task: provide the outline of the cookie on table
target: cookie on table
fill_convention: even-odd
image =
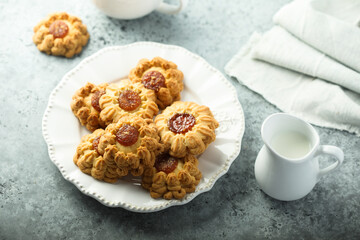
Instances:
[[[180,93],[183,89],[183,73],[177,69],[177,65],[174,63],[166,60],[159,57],[154,57],[151,61],[147,59],[141,59],[135,68],[131,70],[129,75],[129,79],[134,82],[142,83],[144,87],[155,91],[157,97],[156,102],[161,109],[163,109],[167,106],[171,105],[175,101],[180,100]]]
[[[86,27],[79,18],[70,15],[64,12],[57,13],[51,14],[45,19],[39,22],[34,28],[33,42],[37,45],[37,49],[50,55],[64,56],[70,58],[82,51],[82,47],[86,45],[89,38],[89,34]]]
[[[188,154],[182,158],[176,158],[172,157],[167,153],[157,156],[154,167],[146,169],[142,177],[142,186],[150,192],[151,197],[156,198],[163,198],[169,200],[174,198],[177,199],[182,199],[188,193],[194,192],[202,177],[202,175],[198,168],[198,161],[196,157]]]
[[[203,153],[210,143],[216,139],[215,130],[220,124],[214,118],[212,113],[208,107],[191,102],[185,102],[177,101],[167,108],[160,114],[156,116],[155,121],[156,127],[158,128],[162,143],[164,143],[166,149],[169,149],[169,155],[176,157],[184,157],[188,154],[197,155]]]
[[[98,150],[100,154],[104,154],[104,158],[105,162],[114,162],[121,171],[125,173],[130,173],[134,176],[139,176],[143,174],[145,168],[148,168],[153,166],[157,155],[163,151],[163,146],[159,141],[160,139],[156,128],[151,119],[146,120],[137,116],[129,114],[120,118],[118,122],[111,124],[106,127],[104,135],[100,138]]]
[[[116,182],[123,174],[120,169],[118,169],[115,163],[109,161],[105,162],[103,154],[99,154],[98,147],[99,142],[105,131],[103,129],[99,129],[88,135],[83,136],[80,143],[77,148],[73,159],[74,163],[78,166],[81,171],[85,173],[90,175],[96,179],[112,183]],[[105,155],[109,154],[107,151]]]
[[[106,87],[109,85],[106,83],[95,85],[91,83],[87,83],[85,86],[76,91],[72,98],[71,104],[71,108],[76,117],[78,118],[81,124],[85,126],[88,130],[93,131],[99,128],[105,128],[105,123],[101,120],[100,115],[101,110],[99,102],[101,96],[106,93]]]
[[[157,104],[155,103],[156,99],[155,93],[151,90],[144,88],[142,84],[138,83],[133,83],[127,79],[120,82],[121,83],[112,84],[107,87],[105,94],[101,96],[99,103],[102,110],[100,114],[100,118],[107,125],[111,123],[116,122],[123,116],[129,114],[135,115],[144,118],[152,119],[157,114],[159,110]]]

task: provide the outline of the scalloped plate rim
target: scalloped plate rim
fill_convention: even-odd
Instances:
[[[112,207],[121,207],[130,211],[143,213],[160,211],[173,206],[183,205],[189,202],[202,193],[210,191],[218,179],[227,173],[231,165],[241,152],[241,144],[245,129],[245,119],[242,107],[238,99],[236,89],[224,76],[221,72],[211,65],[202,57],[180,46],[153,42],[135,42],[130,44],[105,47],[99,50],[93,54],[85,58],[69,71],[67,72],[56,86],[50,93],[48,102],[42,120],[42,133],[48,148],[49,158],[55,165],[58,168],[64,179],[75,185],[82,193],[95,199],[105,206]],[[137,45],[151,45],[162,48],[174,48],[185,52],[197,60],[201,61],[208,68],[218,75],[220,80],[227,86],[232,93],[233,97],[235,97],[235,103],[240,115],[240,131],[236,140],[236,148],[232,154],[226,159],[224,168],[218,168],[222,172],[217,171],[215,175],[211,177],[212,181],[207,186],[200,190],[193,193],[188,194],[186,198],[182,200],[172,200],[149,207],[129,206],[129,204],[120,201],[116,203],[106,201],[105,197],[89,192],[83,187],[80,184],[76,179],[72,179],[68,176],[73,172],[64,172],[60,163],[55,157],[53,153],[53,149],[54,147],[48,134],[47,125],[48,115],[53,107],[53,101],[55,98],[56,94],[75,72],[80,70],[85,65],[92,60],[108,51],[131,47]]]

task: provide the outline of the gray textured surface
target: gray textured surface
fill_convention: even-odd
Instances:
[[[0,121],[1,151],[0,166],[0,239],[132,239],[145,238],[154,239],[165,236],[169,239],[240,239],[270,238],[279,239],[360,239],[360,176],[359,172],[360,138],[348,133],[329,129],[317,128],[323,143],[336,145],[345,150],[345,160],[343,166],[332,175],[324,178],[307,197],[294,202],[279,202],[268,197],[259,189],[254,177],[253,168],[256,155],[261,147],[260,126],[265,117],[279,111],[260,96],[229,78],[236,88],[247,119],[241,154],[235,161],[226,175],[219,179],[210,192],[202,194],[186,205],[171,208],[153,214],[137,214],[121,209],[114,209],[103,206],[95,200],[82,194],[75,186],[63,179],[59,171],[49,159],[46,146],[41,133],[41,121],[50,93],[64,74],[75,66],[84,58],[106,46],[126,44],[137,41],[152,41],[180,45],[200,55],[221,71],[226,63],[245,42],[253,31],[263,31],[272,27],[271,18],[278,8],[289,0],[219,1],[191,0],[186,12],[175,17],[154,13],[141,19],[132,21],[122,21],[109,18],[101,14],[88,0],[66,1],[13,1],[1,0],[0,5],[0,101],[1,105]],[[32,42],[32,28],[42,18],[53,11],[66,11],[81,18],[88,27],[91,37],[89,44],[80,56],[70,59],[48,56],[39,52]]]

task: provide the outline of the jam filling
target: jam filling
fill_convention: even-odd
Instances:
[[[174,171],[176,168],[178,164],[178,160],[176,158],[172,157],[168,154],[162,154],[156,158],[155,165],[154,165],[158,172],[162,171],[168,174]]]
[[[120,127],[116,134],[116,139],[121,145],[126,146],[130,146],[136,143],[138,139],[139,134],[138,130],[134,127],[130,125],[126,124],[125,124],[121,127]]]
[[[141,102],[141,99],[138,93],[131,90],[126,90],[122,92],[121,92],[118,100],[120,108],[121,108],[127,111],[132,111],[136,109],[140,106]]]
[[[102,95],[103,95],[107,92],[103,91],[96,91],[92,96],[91,100],[91,104],[95,110],[96,109],[99,112],[101,112],[102,109],[100,108],[99,101]]]
[[[49,32],[55,37],[53,38],[61,38],[65,37],[68,33],[69,29],[68,25],[64,22],[60,20],[56,20],[51,24],[49,28]]]
[[[160,72],[156,71],[148,71],[142,78],[142,82],[145,87],[146,88],[151,89],[157,92],[162,87],[166,87],[165,82],[165,78]]]
[[[187,113],[175,113],[168,121],[168,126],[171,132],[178,134],[182,133],[183,134],[191,130],[193,126],[194,126],[196,121],[195,117],[191,114]]]
[[[99,150],[98,152],[98,147],[100,140],[101,136],[99,136],[95,138],[92,143],[93,147],[100,156]]]

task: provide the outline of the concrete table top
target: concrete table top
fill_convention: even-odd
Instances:
[[[345,151],[344,164],[334,173],[323,178],[309,195],[297,201],[285,202],[274,200],[263,193],[257,184],[254,175],[254,164],[256,156],[262,145],[260,134],[261,123],[268,115],[280,111],[261,97],[227,76],[228,80],[236,87],[239,99],[245,112],[246,126],[241,152],[226,175],[219,179],[211,191],[200,195],[188,204],[149,214],[138,214],[119,208],[110,208],[83,194],[72,184],[63,179],[62,175],[49,158],[41,130],[41,121],[50,93],[65,73],[77,65],[81,60],[106,46],[121,45],[139,41],[151,41],[182,46],[203,57],[211,64],[222,72],[225,65],[255,31],[263,32],[273,25],[271,20],[274,13],[289,0],[218,1],[214,0],[194,0],[189,2],[186,11],[176,16],[169,16],[155,12],[143,18],[130,21],[118,20],[106,17],[89,0],[65,1],[47,0],[1,0],[0,5],[0,82],[0,101],[1,105],[0,121],[1,151],[0,164],[0,239],[159,239],[272,239],[360,239],[360,138],[346,132],[316,127],[324,144],[337,145]],[[32,41],[33,27],[43,18],[54,11],[65,11],[81,18],[88,28],[91,37],[89,43],[80,55],[71,59],[49,56],[38,51]],[[324,166],[330,162],[324,158],[319,165]]]

